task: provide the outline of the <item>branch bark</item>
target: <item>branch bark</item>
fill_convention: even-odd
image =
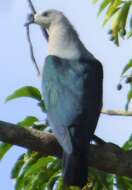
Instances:
[[[16,145],[32,150],[36,151],[40,153],[45,156],[50,155],[56,156],[60,158],[61,158],[62,154],[62,150],[56,139],[53,134],[42,132],[38,130],[32,129],[21,128],[20,126],[2,121],[0,121],[0,141]],[[89,166],[110,173],[112,173],[123,176],[132,177],[132,151],[125,151],[116,145],[111,143],[103,143],[105,144],[97,145],[91,145],[90,148]]]
[[[104,109],[100,112],[103,114],[113,116],[132,116],[132,112],[123,111],[117,110],[106,110]]]

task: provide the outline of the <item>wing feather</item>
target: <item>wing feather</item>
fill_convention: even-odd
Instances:
[[[47,110],[48,119],[53,130],[59,142],[67,153],[72,151],[72,145],[71,138],[69,132],[69,128],[76,120],[81,114],[86,118],[88,114],[91,121],[90,112],[92,116],[96,112],[98,116],[102,105],[102,71],[100,66],[97,60],[82,61],[78,60],[68,60],[59,58],[55,56],[48,56],[45,61],[45,65],[43,71],[42,87],[43,93],[44,98]]]

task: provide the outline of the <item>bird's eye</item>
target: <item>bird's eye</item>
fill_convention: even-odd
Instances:
[[[41,15],[45,16],[48,16],[48,12],[45,12]]]

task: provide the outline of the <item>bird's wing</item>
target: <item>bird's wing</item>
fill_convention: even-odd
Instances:
[[[55,56],[48,56],[45,61],[45,64],[43,72],[42,86],[43,94],[47,111],[49,121],[52,128],[58,140],[64,149],[68,152],[68,150],[72,151],[72,145],[71,140],[68,129],[74,122],[79,115],[81,115],[82,111],[84,108],[85,104],[84,100],[85,96],[88,99],[86,96],[87,92],[84,96],[84,94],[87,90],[83,88],[88,88],[85,84],[85,80],[87,80],[87,75],[89,74],[90,76],[90,71],[87,70],[91,68],[83,65],[78,63],[79,60],[68,60],[59,58]],[[86,82],[87,85],[91,85],[92,81],[88,80],[89,84]]]

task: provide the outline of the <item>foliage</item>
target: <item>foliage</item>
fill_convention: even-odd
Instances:
[[[9,150],[12,146],[12,145],[4,143],[1,142],[0,145],[0,161]]]
[[[132,188],[132,179],[126,177],[116,176],[115,181],[116,181],[116,185],[119,190],[126,190],[124,189],[128,190],[131,190]],[[132,135],[131,135],[127,142],[123,145],[124,150],[129,151],[127,150],[132,150]]]
[[[11,176],[15,181],[15,189],[18,190],[64,190],[62,189],[69,190],[81,190],[77,187],[69,187],[65,188],[63,183],[62,172],[62,161],[59,159],[55,157],[51,156],[44,157],[37,153],[36,152],[27,150],[26,152],[19,156],[19,157],[14,165],[12,169]],[[96,190],[113,190],[115,185],[119,189],[117,190],[132,189],[132,180],[128,178],[124,177],[121,177],[110,174],[91,168],[90,167],[89,175],[89,179],[87,185],[82,189],[85,190],[91,189]],[[44,123],[39,122],[39,119],[34,116],[27,116],[24,120],[18,123],[21,127],[26,127],[35,128],[39,130],[47,130],[51,133],[51,130],[46,122]],[[27,93],[28,90],[28,98],[29,97],[36,99],[36,93],[32,93],[32,89],[36,89],[35,90],[39,95],[39,99],[37,99],[39,107],[40,107],[40,102],[42,101],[41,94],[38,89],[37,89],[33,87],[23,87],[25,88],[21,88],[16,91],[19,96],[16,96],[15,93],[14,94],[8,97],[13,97],[9,100],[11,100],[16,98],[25,97],[25,93],[20,89],[24,89]],[[6,144],[1,142],[0,147],[0,159],[2,159],[13,145]],[[132,148],[132,135],[129,140],[124,144],[123,148],[126,150],[131,150]],[[41,107],[41,111],[45,109]],[[29,95],[30,93],[32,95],[30,96]],[[42,106],[45,104],[41,105]]]
[[[124,78],[125,77],[126,79],[126,83],[130,84],[129,85],[129,90],[127,96],[126,110],[128,110],[129,104],[132,98],[132,58],[125,66],[121,74],[121,77]]]
[[[6,102],[17,98],[25,97],[29,97],[35,99],[39,101],[41,100],[41,95],[38,89],[34,87],[30,86],[26,86],[24,87],[23,87],[19,89],[16,90],[16,91],[6,98]]]
[[[104,0],[100,2],[102,3],[101,4],[98,13],[99,16],[104,10],[105,12],[105,16],[103,24],[104,25],[109,21],[112,19],[112,24],[111,29],[109,33],[110,34],[112,38],[110,39],[117,45],[119,45],[119,37],[123,38],[123,40],[126,36],[126,38],[130,38],[132,35],[132,22],[131,17],[129,20],[129,13],[132,5],[132,1],[130,0],[123,1],[121,0]],[[97,0],[95,1],[93,0],[94,3],[96,3],[100,1],[101,0]],[[129,27],[128,25],[129,22]]]
[[[131,38],[132,38],[132,17],[131,13],[132,7],[132,0],[124,0],[126,1],[120,0],[93,0],[92,2],[94,3],[101,2],[98,14],[99,16],[103,11],[105,12],[105,16],[103,24],[104,25],[110,21],[112,22],[111,28],[108,33],[111,37],[110,40],[114,42],[118,47],[119,45],[119,38],[127,40]],[[121,74],[121,78],[120,82],[122,82],[125,78],[125,83],[129,85],[130,87],[129,91],[127,95],[127,102],[125,107],[127,111],[128,110],[130,101],[131,101],[132,97],[132,58],[125,66]],[[122,89],[122,86],[119,82],[117,89],[120,90]]]

